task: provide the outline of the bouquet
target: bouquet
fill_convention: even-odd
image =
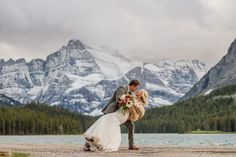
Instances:
[[[136,102],[135,95],[133,94],[124,94],[126,95],[122,95],[120,98],[119,102],[121,106],[122,107],[120,107],[123,113],[125,113],[125,109],[126,110],[133,107],[134,106]]]

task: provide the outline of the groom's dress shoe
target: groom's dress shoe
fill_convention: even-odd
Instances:
[[[90,146],[88,142],[86,142],[83,148],[83,151],[91,151]]]
[[[129,150],[139,150],[139,148],[135,146],[131,146],[130,148],[129,146]]]
[[[89,147],[84,146],[83,149],[83,151],[91,151]]]

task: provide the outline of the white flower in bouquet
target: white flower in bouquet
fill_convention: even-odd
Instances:
[[[124,94],[126,95],[122,95],[120,98],[121,110],[122,108],[123,113],[125,113],[123,112],[129,108],[133,107],[135,104],[135,94]]]

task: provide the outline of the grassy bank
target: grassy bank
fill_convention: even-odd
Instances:
[[[1,151],[0,149],[0,157],[29,157],[29,154],[25,153],[21,153],[17,152],[10,153],[9,151]]]

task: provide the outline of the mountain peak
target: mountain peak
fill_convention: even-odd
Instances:
[[[11,57],[9,60],[7,60],[6,64],[10,65],[15,63],[15,59],[14,61]]]
[[[26,60],[24,58],[20,58],[15,61],[17,63],[26,63]]]
[[[77,49],[84,49],[85,47],[85,45],[79,40],[75,39],[71,39],[71,41],[70,39],[67,45],[68,48]]]
[[[206,64],[201,61],[197,59],[193,59],[192,62],[193,63],[195,63],[204,65]]]
[[[5,64],[5,60],[4,59],[0,59],[0,64]]]
[[[205,63],[199,60],[194,59],[193,61],[192,59],[192,63],[198,67],[199,68],[207,67]]]

